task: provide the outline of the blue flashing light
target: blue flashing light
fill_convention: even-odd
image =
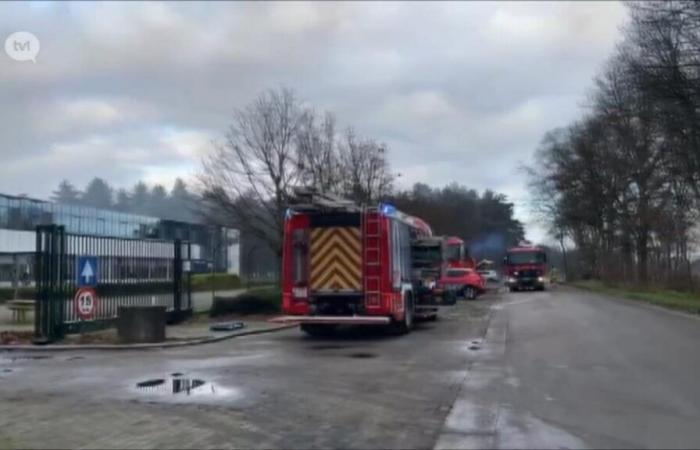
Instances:
[[[384,203],[380,204],[380,212],[384,215],[388,216],[392,216],[396,215],[397,210],[396,210],[395,206],[392,205],[387,203]]]
[[[291,208],[287,208],[285,212],[285,220],[287,220],[291,218],[293,214],[293,212]]]

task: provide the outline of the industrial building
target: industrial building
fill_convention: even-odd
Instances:
[[[191,243],[191,267],[194,272],[212,271],[240,274],[240,242],[238,230],[201,224],[159,219],[159,218],[76,205],[62,204],[25,197],[0,194],[0,287],[29,285],[33,283],[34,253],[37,247],[35,230],[38,225],[54,224],[64,226],[66,232],[86,235],[146,239],[184,240]]]

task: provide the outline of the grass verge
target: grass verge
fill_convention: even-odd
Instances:
[[[612,295],[634,300],[642,301],[651,304],[695,314],[700,314],[700,295],[694,293],[660,289],[644,289],[632,286],[623,286],[611,285],[595,280],[588,280],[569,283],[569,285],[583,289]]]

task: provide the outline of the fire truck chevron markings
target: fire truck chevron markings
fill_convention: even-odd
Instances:
[[[361,289],[362,272],[361,267],[361,242],[359,229],[346,227],[333,227],[329,228],[315,228],[311,234],[311,270],[310,277],[312,289],[352,289],[357,290]]]

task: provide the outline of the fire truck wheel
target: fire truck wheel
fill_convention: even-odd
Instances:
[[[412,295],[406,292],[404,300],[405,306],[405,311],[403,320],[399,322],[395,322],[393,325],[394,331],[399,334],[404,334],[410,332],[413,327],[414,319],[414,308]]]
[[[301,324],[300,326],[301,330],[310,336],[315,337],[328,337],[332,336],[335,330],[335,325],[325,324]]]

